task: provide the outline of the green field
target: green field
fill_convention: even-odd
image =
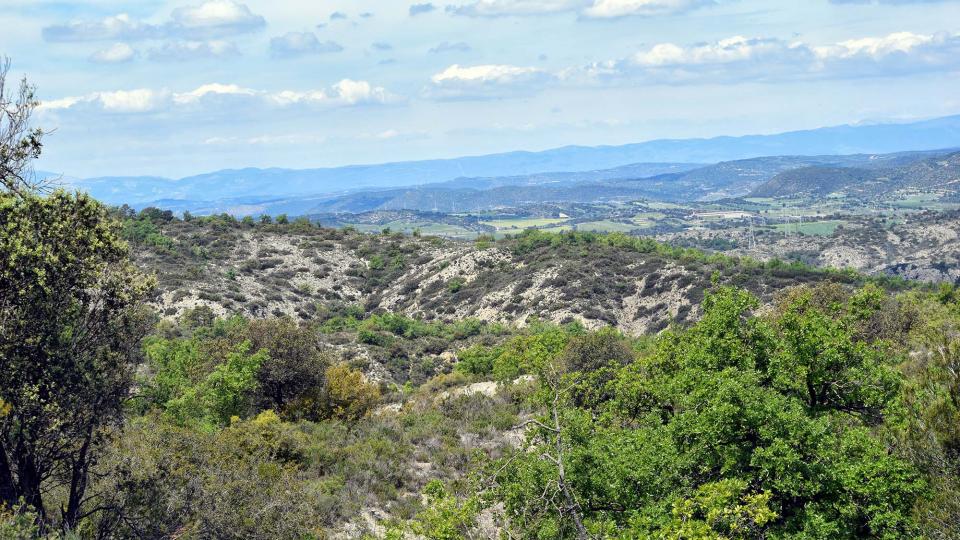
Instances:
[[[672,203],[666,202],[651,201],[644,204],[648,208],[657,210],[672,209],[681,209],[685,208],[684,206]]]
[[[575,224],[577,231],[602,232],[620,232],[627,233],[638,228],[638,226],[633,224],[617,222],[607,220],[597,221],[581,223]]]
[[[535,227],[545,227],[555,225],[567,221],[567,218],[520,218],[518,219],[507,219],[483,221],[480,223],[493,227],[499,231],[504,230],[520,230]]]
[[[440,236],[458,238],[474,238],[479,233],[460,226],[442,223],[425,221],[393,221],[385,224],[347,224],[359,231],[368,233],[375,232],[380,232],[387,227],[393,232],[401,232],[409,235],[419,228],[421,234],[426,235]]]
[[[548,227],[541,229],[547,232],[557,233],[560,232],[564,232],[572,230],[574,226],[568,225],[558,225],[554,226]]]
[[[823,221],[805,222],[801,224],[797,222],[786,224],[780,224],[774,225],[774,229],[781,232],[792,234],[799,232],[803,234],[810,235],[828,236],[833,234],[837,227],[845,224],[846,222],[842,220],[825,220]]]
[[[931,193],[919,193],[906,198],[894,200],[884,201],[891,205],[899,208],[912,209],[934,209],[939,206],[938,202],[941,197],[937,194]]]

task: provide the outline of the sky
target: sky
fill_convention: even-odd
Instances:
[[[654,139],[770,133],[850,123],[906,121],[960,113],[960,0],[422,0],[86,0],[3,0],[0,10],[0,55],[12,59],[12,75],[29,77],[41,102],[33,120],[50,133],[38,168],[71,176],[144,175],[178,177],[225,168],[262,167],[308,168],[447,157],[581,145],[621,144]]]

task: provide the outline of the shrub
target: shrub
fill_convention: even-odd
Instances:
[[[360,371],[352,369],[345,364],[337,364],[326,368],[327,392],[327,408],[329,416],[346,421],[356,421],[365,416],[378,402],[380,398],[380,392],[377,385],[370,383]]]

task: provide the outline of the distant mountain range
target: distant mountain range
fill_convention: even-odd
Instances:
[[[618,146],[581,147],[572,146],[539,152],[518,152],[447,159],[299,170],[277,168],[225,170],[178,179],[155,177],[104,177],[84,179],[64,178],[65,184],[85,191],[110,204],[149,205],[203,212],[255,213],[277,209],[298,214],[320,207],[343,208],[369,207],[374,205],[413,204],[415,199],[426,197],[430,203],[417,202],[416,206],[443,209],[433,202],[439,188],[450,194],[465,189],[464,196],[474,192],[500,189],[501,205],[510,205],[512,201],[562,196],[559,186],[654,178],[643,185],[627,185],[599,190],[609,196],[638,196],[701,198],[745,194],[781,172],[807,166],[871,168],[871,160],[910,159],[911,152],[878,157],[905,149],[928,150],[960,146],[960,115],[913,123],[841,126],[777,134],[703,139],[661,140]],[[522,190],[518,188],[553,184],[549,190]],[[849,155],[850,162],[837,156]],[[801,159],[795,156],[821,156]],[[681,188],[690,192],[676,193]]]
[[[955,199],[960,197],[960,151],[885,167],[806,167],[783,172],[753,190],[752,195],[763,197],[778,197],[802,195],[823,196],[838,193],[860,198],[870,198],[885,197],[905,191],[936,191]]]

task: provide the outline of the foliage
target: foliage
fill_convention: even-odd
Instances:
[[[326,397],[328,401],[327,409],[331,417],[347,421],[355,421],[365,416],[380,399],[380,393],[377,386],[368,382],[362,373],[344,364],[332,365],[326,369],[327,390]]]
[[[136,271],[126,258],[127,246],[118,236],[115,223],[107,218],[105,209],[90,197],[57,191],[47,197],[25,194],[0,193],[0,339],[0,399],[8,409],[0,424],[0,500],[12,508],[21,497],[49,522],[43,495],[62,488],[66,493],[60,518],[67,529],[75,525],[81,510],[89,467],[95,462],[104,429],[121,422],[121,409],[130,387],[133,365],[138,361],[140,340],[146,330],[146,314],[138,307],[152,286],[152,281]]]
[[[307,328],[298,326],[288,318],[251,321],[245,331],[245,336],[250,339],[253,350],[264,350],[269,355],[262,363],[257,373],[254,400],[259,409],[273,409],[286,418],[299,418],[318,419],[321,413],[317,408],[325,382],[324,375],[329,360],[318,347],[314,334]]]
[[[460,500],[448,491],[440,480],[432,480],[425,487],[423,491],[426,501],[426,508],[417,515],[412,528],[415,533],[430,540],[456,540],[468,538],[481,538],[475,532],[480,505],[479,500],[475,497],[464,500]]]
[[[233,417],[242,418],[248,415],[252,409],[253,393],[256,383],[256,374],[268,356],[264,349],[250,355],[250,342],[244,342],[226,355],[226,361],[215,366],[212,371],[195,384],[183,386],[183,391],[162,404],[167,413],[181,423],[196,422],[207,429],[228,424]],[[161,377],[168,378],[166,373],[161,373]]]
[[[873,428],[895,410],[902,381],[882,343],[857,338],[856,325],[873,315],[864,290],[850,298],[842,308],[827,311],[811,305],[808,294],[800,294],[771,319],[750,316],[758,301],[742,291],[722,288],[706,296],[702,321],[688,330],[666,332],[652,354],[620,368],[597,399],[578,405],[574,397],[586,393],[580,386],[595,386],[598,380],[567,368],[557,359],[536,370],[545,414],[530,427],[532,451],[519,452],[503,462],[497,484],[498,497],[504,502],[513,536],[523,538],[576,536],[579,523],[600,536],[725,538],[766,536],[798,538],[902,537],[918,533],[912,507],[927,491],[922,475],[909,461],[891,454]]]

